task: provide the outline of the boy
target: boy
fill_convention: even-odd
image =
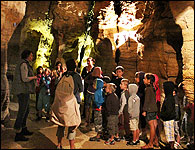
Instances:
[[[105,144],[110,145],[114,145],[115,143],[114,137],[116,134],[116,139],[120,138],[118,136],[118,113],[120,105],[120,102],[116,94],[114,93],[116,89],[116,85],[112,83],[108,83],[105,90],[106,90],[107,94],[108,93],[106,101],[106,109],[108,116],[107,115],[108,121],[108,128],[109,134],[111,137],[106,142],[105,140]]]
[[[137,95],[138,87],[136,84],[129,84],[128,89],[129,87],[129,94],[131,95],[128,100],[128,108],[129,118],[130,126],[130,130],[133,131],[133,141],[129,142],[127,142],[127,145],[137,145],[139,142],[139,130],[138,126],[139,122],[140,106],[140,99]]]
[[[124,69],[122,66],[117,66],[115,69],[116,74],[113,75],[111,81],[111,83],[114,83],[117,87],[115,92],[119,99],[120,99],[122,90],[120,88],[121,80],[123,79]]]
[[[120,100],[120,104],[119,117],[121,121],[122,119],[122,127],[124,127],[125,132],[126,136],[124,137],[129,137],[130,135],[129,122],[128,107],[128,100],[130,95],[129,94],[128,88],[129,80],[127,79],[122,79],[121,81],[120,88],[124,91],[122,91]]]
[[[174,121],[176,117],[175,112],[175,100],[173,94],[174,87],[174,83],[171,81],[167,81],[163,83],[163,86],[165,95],[165,99],[162,106],[160,114],[160,116],[163,121],[164,128],[166,139],[169,143],[171,147],[171,149],[174,149],[174,144],[175,140],[174,133]]]

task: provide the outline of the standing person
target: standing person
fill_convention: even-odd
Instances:
[[[136,145],[140,143],[139,140],[139,129],[138,125],[139,123],[140,107],[140,99],[137,95],[138,87],[136,84],[129,84],[128,88],[129,90],[129,94],[131,95],[128,100],[128,108],[129,118],[130,126],[130,130],[133,131],[133,141],[131,141],[127,142],[127,145]]]
[[[100,136],[102,132],[102,115],[101,111],[103,102],[104,102],[103,93],[103,84],[104,84],[102,79],[98,78],[94,80],[94,84],[93,85],[96,90],[95,89],[94,98],[94,102],[93,106],[94,112],[94,118],[95,130],[97,134],[95,137],[92,137],[88,140],[93,141],[98,141],[99,143],[100,139]]]
[[[63,75],[61,79],[57,85],[55,95],[54,102],[52,106],[51,121],[58,125],[57,131],[56,135],[58,140],[57,149],[62,149],[62,139],[65,135],[65,127],[68,127],[68,131],[67,138],[69,139],[70,149],[75,149],[75,144],[74,146],[76,134],[76,130],[80,124],[81,123],[81,119],[78,101],[79,101],[78,97],[77,92],[82,91],[80,84],[81,82],[81,78],[79,74],[75,72],[76,68],[76,64],[74,60],[75,59],[70,59],[66,61],[67,71]]]
[[[55,94],[55,92],[56,86],[58,82],[58,75],[56,70],[52,70],[51,73],[51,77],[50,90],[51,96],[50,101],[51,99],[50,104],[52,105],[54,100]]]
[[[119,138],[118,125],[118,119],[120,104],[120,102],[117,95],[115,94],[116,86],[116,85],[112,83],[108,83],[106,89],[105,89],[108,94],[106,101],[106,107],[108,123],[107,125],[110,137],[106,142],[105,140],[105,144],[110,145],[114,145],[115,143],[115,139],[117,142]]]
[[[94,71],[86,76],[88,77],[85,77],[85,83],[87,83],[88,87],[87,85],[87,90],[85,104],[86,102],[85,107],[86,119],[85,126],[89,126],[90,124],[90,116],[91,108],[94,102],[95,87],[93,85],[94,80],[97,78],[102,78],[102,72],[101,67],[96,67],[92,70]],[[94,110],[92,110],[92,121],[94,121]]]
[[[75,61],[74,59],[70,59],[66,61],[67,73],[71,75],[73,77],[74,85],[74,94],[77,100],[77,103],[80,104],[81,102],[80,93],[83,92],[83,87],[82,80],[80,74],[76,72],[76,70],[77,66]]]
[[[109,76],[103,76],[102,80],[103,80],[104,85],[103,86],[103,95],[104,101],[102,105],[102,120],[103,134],[102,132],[103,136],[104,137],[102,138],[107,140],[108,139],[108,135],[107,122],[107,118],[106,103],[107,94],[105,90],[105,89],[107,85],[111,80]]]
[[[123,79],[124,69],[122,66],[117,66],[115,69],[116,74],[112,76],[111,83],[113,83],[117,86],[116,90],[115,94],[116,93],[119,99],[120,99],[122,90],[120,88],[121,80]]]
[[[51,95],[50,91],[51,75],[50,77],[51,72],[49,68],[45,68],[45,72],[41,79],[40,84],[40,93],[39,95],[37,108],[38,110],[38,116],[37,121],[41,120],[42,116],[42,108],[43,110],[43,107],[46,112],[46,121],[48,122],[50,118],[49,116],[51,115],[49,115],[50,109],[50,95]]]
[[[146,118],[142,115],[143,111],[143,107],[145,100],[145,87],[146,87],[143,80],[144,78],[145,72],[141,71],[137,72],[135,74],[135,81],[138,86],[138,90],[137,95],[139,96],[140,100],[140,114],[139,123],[139,127],[141,131],[139,132],[141,132],[140,139],[146,142],[147,144],[149,141],[146,134]]]
[[[149,143],[142,147],[140,148],[145,149],[153,148],[154,145],[158,146],[158,138],[156,136],[157,118],[156,120],[157,110],[158,112],[156,101],[156,96],[155,89],[152,82],[154,77],[153,76],[151,73],[146,73],[144,76],[144,84],[146,85],[145,92],[145,100],[143,108],[143,112],[142,115],[145,116],[146,116],[146,118],[150,127],[150,138]]]
[[[26,126],[26,123],[29,112],[29,103],[30,95],[31,93],[35,93],[35,87],[37,76],[34,75],[32,66],[30,65],[30,61],[31,63],[33,59],[33,55],[32,51],[26,50],[24,50],[21,55],[21,60],[16,67],[14,79],[13,84],[13,93],[15,93],[16,94],[18,98],[19,108],[16,120],[14,126],[14,128],[16,132],[15,141],[26,141],[29,139],[24,136],[27,135],[32,135],[33,133],[28,130]]]
[[[88,85],[85,81],[85,79],[92,71],[93,73],[94,67],[95,59],[91,57],[90,57],[88,58],[87,59],[87,66],[84,67],[82,71],[81,76],[84,81],[84,105],[83,109],[82,118],[85,118],[86,116],[86,111],[85,108],[86,110],[86,106],[87,92]]]
[[[37,77],[37,81],[36,88],[36,106],[35,104],[37,113],[36,115],[38,116],[38,108],[37,107],[39,94],[40,92],[40,82],[43,75],[43,67],[41,66],[39,66],[36,71],[37,71],[37,75],[36,73]]]
[[[177,88],[174,88],[173,93],[174,98],[175,102],[175,113],[176,115],[174,123],[174,127],[175,141],[176,139],[174,146],[175,149],[177,149],[181,147],[180,142],[180,124],[179,126],[181,117],[180,105],[179,100],[177,94]]]
[[[175,100],[173,94],[174,87],[174,83],[171,81],[167,81],[163,83],[163,87],[165,95],[165,98],[161,109],[160,116],[163,121],[164,129],[167,142],[169,142],[171,149],[174,149],[174,143],[175,139],[174,134],[174,121],[176,116],[175,113]]]
[[[125,119],[124,120],[122,123],[122,126],[124,126],[126,140],[130,135],[129,121],[128,106],[128,100],[130,95],[129,92],[128,88],[129,80],[127,79],[122,79],[121,81],[120,88],[123,90],[121,94],[120,102],[119,117],[122,116],[124,117],[121,117]],[[123,139],[123,135],[122,134],[121,139]],[[119,128],[119,132],[120,134],[120,129],[122,128]]]
[[[59,61],[57,61],[55,67],[56,65],[56,71],[58,75],[58,82],[62,76],[63,72],[63,70],[62,63]]]

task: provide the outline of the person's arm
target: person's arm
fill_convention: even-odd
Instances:
[[[119,111],[119,115],[123,114],[123,110],[126,103],[126,98],[124,93],[122,94],[120,100],[121,98],[121,105]]]
[[[20,67],[21,73],[21,77],[23,82],[28,82],[34,79],[37,79],[37,76],[28,77],[28,68],[26,63],[22,63]]]
[[[79,92],[83,92],[83,86],[81,77],[78,73],[77,75],[77,79],[76,77],[78,86],[79,91],[78,89]]]

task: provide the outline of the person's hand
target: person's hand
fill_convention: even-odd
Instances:
[[[146,112],[143,112],[142,115],[145,116],[146,116]]]
[[[37,79],[37,76],[34,76],[33,79]]]
[[[99,109],[102,110],[102,106],[100,106]]]

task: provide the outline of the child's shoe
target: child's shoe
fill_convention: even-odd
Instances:
[[[135,142],[133,141],[129,142],[131,141],[127,142],[126,146],[127,145],[133,145],[133,146],[137,145],[137,141]]]
[[[120,138],[114,137],[114,139],[116,142],[120,142]]]
[[[113,139],[112,141],[109,139],[103,143],[107,144],[105,145],[115,145],[115,141]]]
[[[91,141],[95,141],[99,142],[100,140],[100,138],[98,138],[95,136],[96,137],[92,137],[88,140]]]

